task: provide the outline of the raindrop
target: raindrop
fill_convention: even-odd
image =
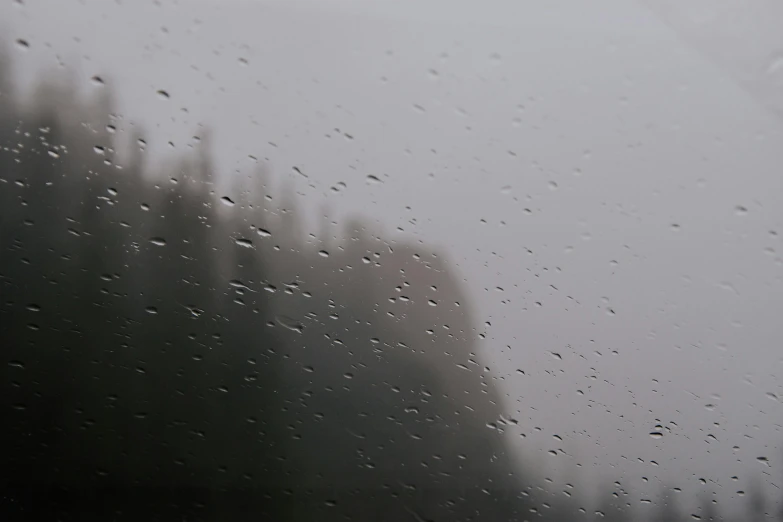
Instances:
[[[244,283],[240,280],[236,279],[233,279],[229,281],[229,285],[235,288],[240,288],[244,290],[250,290],[250,288]]]
[[[105,85],[105,81],[99,76],[96,75],[91,78],[91,81],[94,85],[99,86],[103,86]]]
[[[226,196],[222,197],[221,198],[221,202],[225,205],[231,207],[235,206],[235,202],[228,197]]]
[[[743,216],[743,215],[747,214],[748,210],[747,208],[741,205],[737,205],[735,208],[735,213],[739,216]]]
[[[165,99],[166,100],[170,98],[170,94],[167,91],[163,90],[159,90],[158,89],[157,94],[161,99]]]
[[[299,322],[292,318],[284,315],[277,315],[276,318],[277,323],[287,329],[294,331],[298,333],[302,333],[304,327]]]
[[[325,250],[321,250],[320,252],[319,250],[319,255],[324,258],[329,257],[329,253]]]
[[[659,439],[663,437],[663,433],[662,433],[658,431],[654,431],[649,433],[650,437],[654,439]]]
[[[160,246],[164,246],[166,245],[166,241],[164,238],[160,237],[154,237],[149,240],[153,245]]]
[[[236,238],[235,241],[236,244],[244,248],[253,248],[253,244],[251,240],[244,238]]]
[[[383,182],[376,176],[371,174],[366,177],[367,182],[370,184],[379,184]]]
[[[16,40],[16,45],[21,49],[25,49],[23,50],[29,49],[30,45],[28,41],[25,40],[20,38]]]
[[[262,237],[265,238],[271,237],[273,235],[267,230],[262,228],[258,228],[257,230],[257,234]]]

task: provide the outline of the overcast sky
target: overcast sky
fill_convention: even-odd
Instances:
[[[6,0],[0,6],[0,34],[29,42],[29,48],[12,47],[23,86],[37,72],[61,66],[79,79],[86,93],[101,88],[89,79],[98,74],[117,92],[119,129],[146,128],[152,161],[187,149],[203,125],[211,128],[221,181],[252,172],[254,156],[268,162],[276,182],[294,182],[315,234],[324,203],[338,222],[351,213],[377,220],[390,240],[419,240],[444,252],[464,280],[479,313],[482,353],[506,396],[505,411],[521,423],[507,433],[516,449],[561,481],[592,476],[620,479],[638,499],[654,497],[663,481],[693,497],[702,490],[715,491],[721,504],[730,504],[756,475],[776,498],[783,498],[783,349],[783,117],[783,32],[777,31],[783,12],[773,2],[695,1],[684,8],[671,1],[448,2],[444,0],[204,1],[199,2]],[[650,437],[657,424],[663,426],[663,438]],[[367,183],[370,174],[383,183]]]

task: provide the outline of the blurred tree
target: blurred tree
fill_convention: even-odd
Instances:
[[[273,206],[263,165],[245,197],[215,194],[207,130],[196,150],[150,172],[141,131],[133,131],[124,163],[115,152],[125,134],[114,125],[112,94],[105,86],[95,98],[79,101],[74,77],[46,79],[23,105],[12,90],[8,62],[0,61],[0,235],[0,333],[7,363],[0,370],[1,441],[6,498],[15,501],[6,518],[135,518],[152,512],[165,520],[174,514],[197,519],[231,518],[253,514],[269,519],[321,520],[368,519],[524,520],[534,501],[519,492],[524,480],[504,442],[501,399],[475,345],[475,322],[467,298],[444,255],[425,246],[386,241],[361,219],[350,220],[341,235],[323,227],[321,237],[307,236],[293,185],[284,186],[279,206]],[[550,501],[550,512],[570,517],[577,504]]]

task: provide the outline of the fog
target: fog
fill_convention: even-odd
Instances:
[[[214,194],[233,199],[260,197],[253,181],[265,171],[273,206],[295,204],[301,217],[301,237],[335,235],[358,215],[385,240],[408,245],[419,254],[446,257],[453,284],[470,299],[476,351],[500,397],[494,416],[518,422],[502,424],[504,447],[548,478],[553,491],[573,482],[585,499],[593,499],[606,484],[620,479],[634,508],[646,513],[642,499],[656,498],[663,487],[681,489],[680,504],[694,512],[703,493],[714,495],[722,509],[738,512],[754,479],[765,487],[771,514],[777,513],[781,478],[781,325],[781,199],[783,157],[777,58],[781,43],[760,8],[726,32],[735,3],[683,12],[667,2],[546,5],[493,3],[481,8],[469,3],[272,3],[193,3],[24,2],[0,6],[0,17],[21,98],[26,100],[43,73],[69,75],[84,97],[111,91],[119,164],[133,160],[136,132],[145,135],[144,163],[157,169],[207,144],[214,167]]]

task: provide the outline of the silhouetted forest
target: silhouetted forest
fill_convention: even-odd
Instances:
[[[35,94],[16,95],[7,60],[0,60],[0,339],[3,362],[0,372],[1,517],[5,520],[193,520],[391,521],[630,520],[635,498],[618,483],[608,485],[596,509],[587,498],[547,490],[544,478],[521,468],[506,447],[502,405],[491,374],[481,363],[470,303],[444,254],[426,246],[387,241],[361,218],[340,226],[324,221],[323,232],[311,237],[304,230],[302,214],[292,193],[271,194],[269,175],[262,166],[253,173],[251,186],[236,187],[242,198],[216,193],[207,134],[192,152],[182,154],[176,163],[154,168],[144,158],[144,136],[117,132],[109,88],[93,99],[81,99],[73,85],[54,78],[41,81]],[[687,520],[672,497],[662,492],[655,521]],[[701,520],[720,520],[714,497],[704,499]],[[751,504],[753,520],[764,519],[764,498],[757,495]],[[130,142],[132,156],[118,163],[115,147]]]

